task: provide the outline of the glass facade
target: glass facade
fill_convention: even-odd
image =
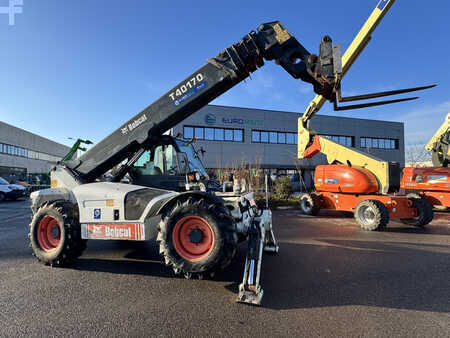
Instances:
[[[50,162],[56,162],[61,160],[61,157],[56,156],[48,154],[27,149],[22,147],[6,144],[0,143],[0,153],[9,155],[14,156],[27,158],[31,159],[42,160]]]
[[[187,126],[183,126],[183,137],[186,139],[191,139],[194,137],[200,140],[224,141],[231,142],[244,142],[244,133],[243,129],[222,128],[212,127],[205,127]]]
[[[353,136],[335,135],[331,135],[323,134],[319,136],[321,136],[329,139],[335,142],[348,147],[354,147],[355,145],[354,138]]]
[[[360,140],[360,147],[363,148],[367,148],[386,149],[399,149],[399,140],[397,139],[372,138],[370,138],[372,137],[361,137]]]
[[[234,142],[244,142],[244,130],[240,129],[208,127],[184,126],[184,139],[190,139],[194,137],[200,140],[208,140]],[[290,144],[294,145],[298,142],[297,137],[297,133],[293,132],[268,131],[264,130],[251,130],[251,142],[254,143],[279,144]],[[395,149],[399,149],[399,139],[391,139],[364,137],[360,137],[360,148]],[[339,135],[321,134],[320,136],[327,138],[335,142],[348,147],[356,147],[355,136]]]
[[[252,143],[259,143],[282,144],[297,144],[297,135],[296,133],[273,131],[252,130]]]

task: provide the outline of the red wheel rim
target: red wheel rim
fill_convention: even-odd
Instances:
[[[41,248],[45,251],[49,251],[53,250],[58,247],[61,240],[61,231],[60,226],[57,220],[50,216],[45,216],[40,222],[38,226],[37,232],[37,236],[38,242]]]
[[[214,243],[214,233],[208,222],[202,218],[197,216],[186,216],[179,220],[174,227],[172,235],[174,247],[177,253],[183,258],[190,261],[199,261],[207,257],[213,249]]]

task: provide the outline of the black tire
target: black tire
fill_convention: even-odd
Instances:
[[[304,193],[302,194],[301,194],[299,199],[300,209],[301,210],[303,214],[315,216],[320,212],[320,195],[319,195],[315,193]]]
[[[364,200],[359,202],[355,209],[354,216],[355,219],[362,229],[368,231],[381,230],[386,227],[389,220],[389,212],[384,204],[377,200]]]
[[[65,202],[57,202],[50,204],[45,204],[39,208],[34,215],[30,224],[30,232],[29,234],[30,246],[33,250],[33,255],[41,262],[46,265],[57,266],[64,266],[69,265],[77,258],[81,255],[86,246],[86,240],[81,239],[81,228],[78,219],[78,210],[71,203]],[[44,230],[51,226],[50,223],[54,225],[50,231],[51,232],[55,231],[60,236],[53,236],[53,234],[44,234]]]
[[[234,222],[228,210],[222,205],[204,198],[197,196],[191,196],[187,198],[183,197],[173,203],[164,210],[160,224],[157,239],[159,243],[160,253],[163,255],[166,265],[171,267],[176,274],[181,274],[187,278],[191,278],[195,277],[200,279],[206,276],[213,276],[215,272],[223,269],[230,264],[236,253],[238,238]],[[180,242],[181,234],[176,230],[178,223],[183,225],[183,221],[192,218],[197,218],[207,229],[200,230],[199,245],[208,239],[206,232],[210,231],[213,236],[213,241],[208,251],[194,259],[188,259],[183,247],[177,246],[177,242]],[[197,227],[189,232],[189,239],[191,243],[195,243],[191,236],[195,230],[201,229]],[[184,236],[184,240],[187,241],[187,236]]]
[[[404,224],[411,225],[419,227],[424,227],[432,221],[434,215],[433,208],[427,201],[421,198],[408,198],[412,203],[414,208],[416,208],[418,212],[418,216],[413,218],[405,219],[400,219]]]
[[[5,199],[5,194],[2,192],[0,192],[0,202],[4,201]]]

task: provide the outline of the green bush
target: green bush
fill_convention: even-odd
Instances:
[[[292,185],[290,181],[289,177],[284,176],[277,179],[274,183],[273,189],[275,197],[282,200],[288,200],[292,193]]]

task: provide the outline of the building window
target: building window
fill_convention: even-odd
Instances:
[[[397,139],[374,138],[366,137],[361,137],[360,140],[360,147],[363,148],[387,149],[389,150],[398,149],[399,149],[399,140]]]
[[[185,139],[189,139],[194,137],[201,140],[227,141],[234,142],[244,142],[244,131],[241,129],[221,128],[211,127],[204,127],[184,126],[183,129]]]
[[[286,143],[289,144],[295,144],[295,140],[294,135],[293,133],[287,133],[286,136]]]
[[[270,142],[271,143],[275,144],[278,143],[278,136],[277,138],[278,133],[276,132],[269,132],[269,136]]]
[[[192,139],[194,137],[193,128],[191,127],[184,127],[184,138],[187,139]]]
[[[56,162],[60,160],[61,159],[60,157],[47,154],[33,151],[22,147],[4,144],[0,143],[0,153],[2,153],[14,156],[21,157],[25,157],[27,158],[45,160],[51,162]]]
[[[353,136],[335,135],[330,135],[324,134],[319,136],[324,137],[344,146],[350,147],[354,147],[355,145],[354,138]]]
[[[196,127],[195,128],[195,138],[200,139],[204,139],[204,128]]]
[[[252,142],[255,143],[259,143],[260,141],[260,131],[252,131]]]
[[[215,140],[222,141],[224,140],[224,130],[220,128],[215,128]]]
[[[238,142],[243,142],[243,130],[237,129],[236,129],[232,132],[234,132],[233,141]]]
[[[261,131],[261,138],[260,142],[263,143],[268,143],[269,139],[268,132],[265,132]]]
[[[225,141],[232,141],[233,139],[233,130],[227,129],[225,129],[224,133],[225,137]]]
[[[205,128],[205,139],[208,140],[214,140],[214,128]]]
[[[252,143],[259,143],[282,144],[297,144],[297,134],[293,133],[273,131],[268,131],[252,130]]]

